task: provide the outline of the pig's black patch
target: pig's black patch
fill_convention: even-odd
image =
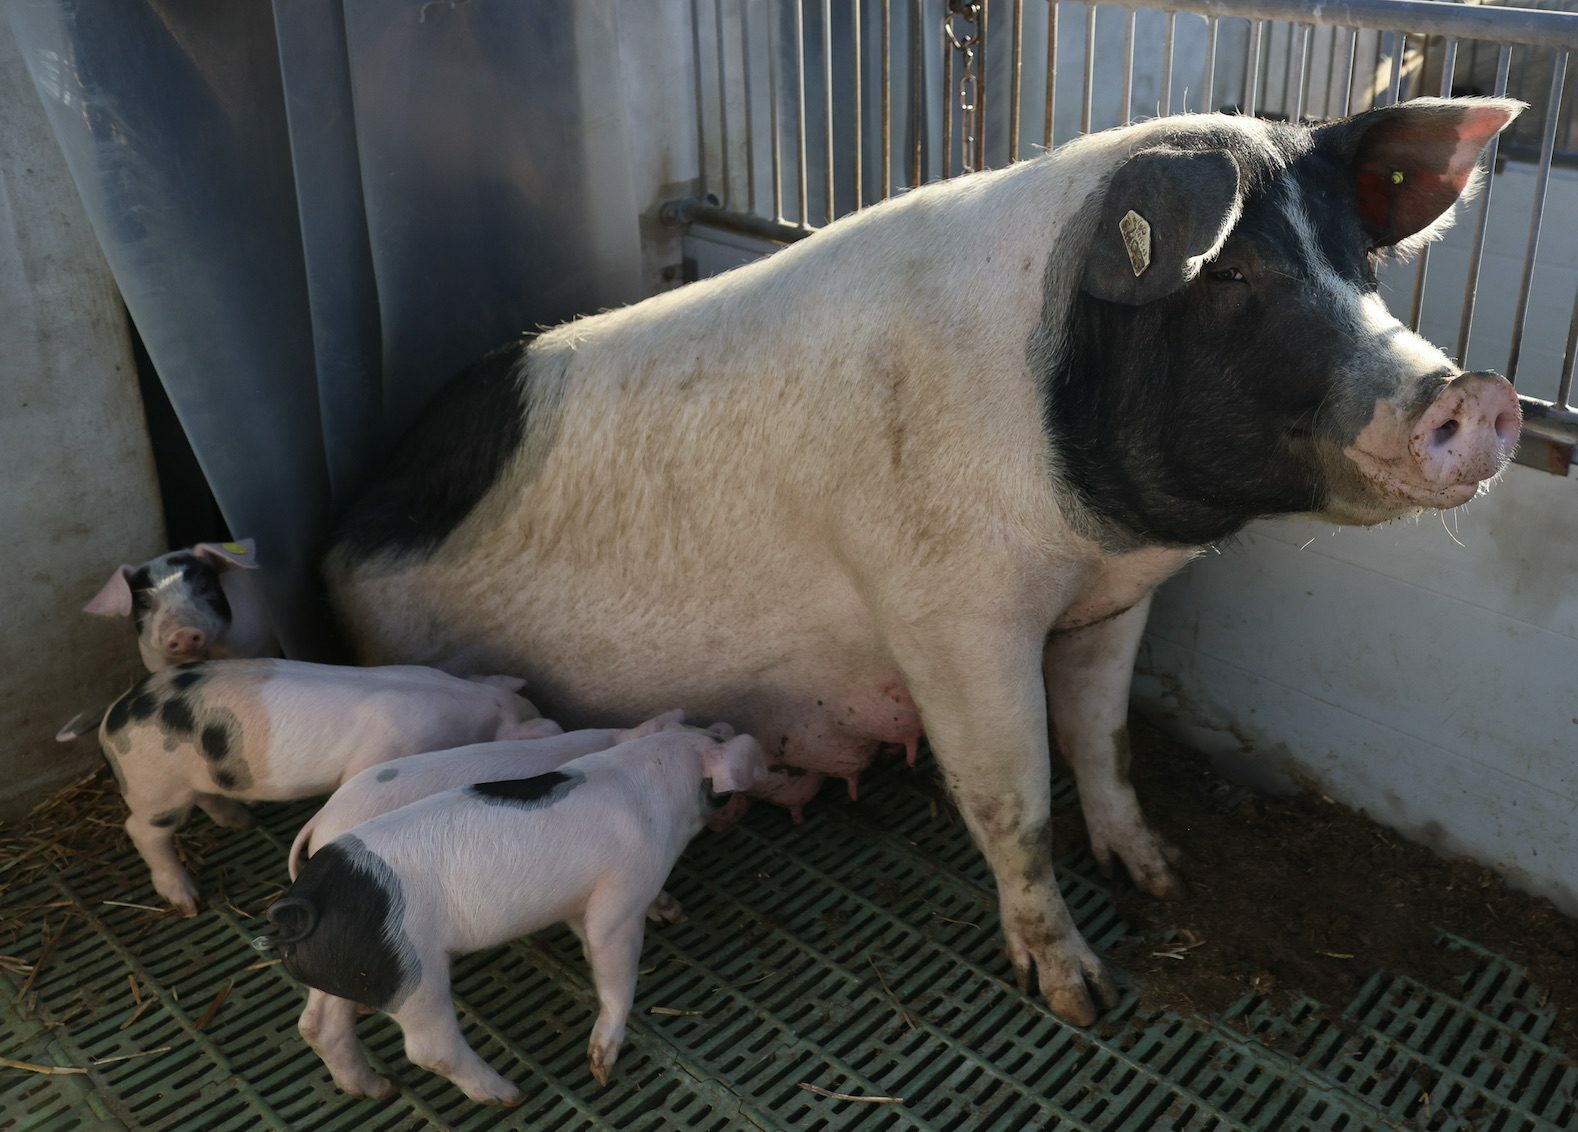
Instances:
[[[376,781],[382,783],[391,781],[397,777],[398,773],[398,769],[390,767],[378,771],[375,777]]]
[[[129,692],[116,700],[107,711],[104,720],[104,727],[106,735],[114,735],[125,727],[129,719],[129,708],[131,693]]]
[[[153,595],[168,579],[179,574],[181,581],[176,590],[196,604],[206,606],[227,624],[232,620],[232,611],[220,581],[220,571],[213,563],[188,551],[176,551],[144,564],[135,570],[128,583],[132,593],[133,617],[139,634],[157,604]]]
[[[185,814],[185,810],[178,810],[159,814],[148,820],[149,824],[157,828],[173,828],[179,825]]]
[[[128,707],[128,714],[133,722],[144,722],[151,718],[158,709],[160,704],[159,698],[152,690],[144,688],[131,697]]]
[[[268,910],[269,919],[279,930],[272,936],[261,937],[256,946],[279,950],[286,969],[300,981],[317,989],[385,1011],[396,1009],[421,976],[420,964],[403,929],[404,901],[400,880],[386,863],[354,836],[344,836],[319,849],[308,859],[287,895]]]
[[[204,677],[204,672],[187,670],[179,670],[170,679],[171,686],[178,691],[185,691],[201,681]],[[187,662],[187,665],[204,663],[200,661]]]
[[[186,697],[179,695],[166,701],[160,710],[160,724],[173,733],[184,735],[191,734],[196,725],[195,716],[190,703]]]
[[[528,809],[543,809],[557,803],[584,780],[584,775],[577,771],[553,770],[532,778],[479,783],[466,788],[468,793],[484,801],[494,804],[506,804]]]
[[[231,736],[228,728],[221,724],[209,724],[202,729],[199,738],[199,745],[202,752],[208,759],[218,762],[228,757],[232,748]]]
[[[227,790],[235,790],[239,785],[239,778],[232,770],[222,767],[214,767],[211,775],[216,785]]]
[[[340,522],[332,544],[346,548],[357,559],[379,554],[428,554],[437,548],[460,524],[495,483],[512,456],[520,450],[527,427],[527,408],[517,370],[527,347],[524,340],[496,350],[452,379],[394,448],[390,456]]]

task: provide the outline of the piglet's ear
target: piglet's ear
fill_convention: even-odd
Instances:
[[[1135,154],[1114,172],[1106,192],[1093,243],[1088,251],[1082,285],[1085,292],[1099,299],[1138,306],[1171,295],[1197,276],[1203,263],[1216,253],[1236,222],[1241,208],[1239,169],[1231,156],[1221,149],[1192,152],[1158,146]]]
[[[732,793],[747,790],[758,784],[766,770],[765,754],[755,739],[748,735],[740,735],[725,742],[709,747],[702,755],[704,775],[711,780],[713,792],[719,794]]]
[[[130,580],[136,569],[133,565],[121,564],[99,592],[83,608],[84,612],[101,616],[129,616],[132,611],[132,593],[130,587]]]
[[[257,569],[255,541],[250,538],[222,543],[199,543],[192,548],[194,554],[211,562],[222,569],[228,567],[237,567],[247,569]]]
[[[1377,246],[1394,246],[1432,226],[1466,189],[1483,147],[1527,106],[1513,99],[1454,99],[1422,98],[1367,112],[1325,128],[1337,132],[1353,169],[1356,202],[1361,222]]]

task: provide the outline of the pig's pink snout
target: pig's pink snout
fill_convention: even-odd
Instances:
[[[1428,484],[1439,489],[1476,483],[1500,472],[1518,444],[1521,425],[1521,409],[1513,386],[1498,374],[1488,372],[1465,373],[1447,384],[1423,414],[1410,436],[1410,448]]]
[[[208,643],[207,636],[199,629],[184,627],[170,632],[165,639],[164,648],[168,655],[175,656],[191,656],[200,652]]]

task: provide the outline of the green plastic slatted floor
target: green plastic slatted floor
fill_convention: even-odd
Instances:
[[[476,1107],[447,1083],[404,1062],[396,1028],[380,1016],[358,1025],[377,1066],[403,1084],[398,1095],[378,1103],[346,1099],[293,1030],[303,993],[277,966],[262,968],[246,941],[262,927],[256,915],[282,886],[285,848],[311,806],[271,807],[256,831],[222,834],[201,869],[206,891],[224,894],[193,921],[103,902],[157,902],[131,848],[0,896],[0,901],[70,923],[31,987],[0,969],[0,1052],[13,1059],[71,1067],[136,1053],[66,1077],[0,1068],[0,1128],[345,1129],[736,1129],[1137,1130],[1362,1130],[1386,1128],[1511,1132],[1578,1128],[1578,1067],[1543,1042],[1552,1018],[1520,969],[1484,953],[1456,999],[1378,972],[1352,1003],[1279,1009],[1249,998],[1220,1018],[1138,1014],[1132,993],[1101,1034],[1065,1027],[1016,990],[998,946],[991,877],[957,820],[935,806],[926,774],[889,766],[871,780],[859,805],[825,793],[799,828],[767,806],[724,835],[702,835],[676,869],[670,889],[686,906],[688,922],[648,930],[636,1010],[612,1086],[599,1090],[584,1068],[584,1047],[596,1007],[575,941],[562,929],[456,963],[456,999],[469,1040],[530,1098],[515,1111]],[[1065,895],[1084,933],[1097,948],[1109,948],[1125,931],[1084,853],[1060,863]],[[903,1104],[854,1103],[812,1094],[801,1082],[842,1093],[904,1097]],[[37,956],[37,930],[6,948],[13,956]],[[152,1003],[139,1013],[129,974]],[[1058,805],[1073,804],[1073,784],[1063,780]]]

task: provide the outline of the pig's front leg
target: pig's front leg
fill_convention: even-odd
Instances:
[[[1023,988],[1035,971],[1039,989],[1055,1015],[1074,1024],[1088,1025],[1097,1017],[1090,991],[1106,1006],[1116,1002],[1116,991],[1100,960],[1081,937],[1056,886],[1051,859],[1050,820],[1050,773],[1045,698],[1040,672],[1043,635],[1011,621],[994,626],[983,619],[953,623],[898,656],[909,690],[920,709],[929,742],[967,825],[995,873],[1009,957]]]
[[[317,989],[309,989],[308,1000],[297,1025],[301,1035],[327,1066],[337,1086],[348,1094],[378,1099],[388,1095],[395,1089],[391,1082],[373,1071],[353,1031],[358,1006],[352,1000],[336,997]]]
[[[1093,854],[1100,865],[1108,872],[1115,852],[1138,887],[1156,897],[1173,898],[1183,895],[1183,887],[1168,864],[1177,852],[1146,825],[1129,777],[1130,752],[1127,722],[1133,667],[1151,601],[1148,597],[1118,617],[1068,634],[1050,636],[1045,651],[1045,678],[1049,711],[1060,750],[1075,775]]]
[[[591,969],[600,1008],[588,1045],[588,1067],[599,1085],[606,1087],[619,1052],[634,999],[644,928],[640,902],[617,900],[590,905],[582,928],[583,948]]]

